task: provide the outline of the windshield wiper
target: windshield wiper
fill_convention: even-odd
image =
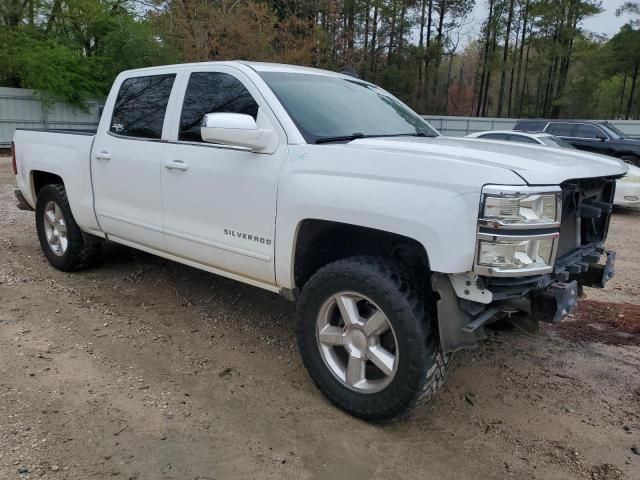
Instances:
[[[321,137],[315,140],[314,144],[326,143],[338,141],[349,141],[361,138],[370,137],[365,135],[362,133],[354,133],[350,135],[339,136],[325,137]]]
[[[350,141],[358,139],[367,138],[392,137],[408,136],[415,137],[431,137],[434,135],[429,135],[423,132],[408,133],[390,134],[376,134],[366,135],[362,133],[357,132],[350,135],[327,137],[321,137],[315,140],[314,144],[328,143],[332,142],[345,141]]]
[[[430,135],[426,133],[422,132],[417,132],[413,133],[403,133],[397,134],[381,135],[379,136],[390,137],[399,137],[403,136],[416,137],[433,137],[436,135]]]

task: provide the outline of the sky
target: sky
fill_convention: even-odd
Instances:
[[[624,0],[601,0],[603,12],[587,19],[581,23],[581,27],[586,30],[599,34],[603,34],[610,38],[619,30],[621,26],[628,22],[632,18],[628,13],[617,18],[615,14],[616,9],[624,3]],[[488,13],[487,0],[476,0],[476,5],[472,14],[472,19],[467,36],[473,39],[479,32],[482,24]]]
[[[582,27],[586,30],[607,35],[610,39],[620,28],[620,27],[631,20],[632,16],[628,14],[624,14],[617,18],[614,11],[624,3],[626,3],[622,0],[603,0],[602,3],[603,12],[599,14],[589,18],[582,22]]]

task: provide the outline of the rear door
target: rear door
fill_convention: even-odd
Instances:
[[[165,251],[160,173],[163,152],[165,148],[163,133],[167,109],[176,78],[174,72],[158,73],[143,75],[121,79],[117,97],[108,100],[114,104],[105,106],[105,112],[113,112],[106,128],[103,121],[94,143],[91,161],[96,215],[101,228],[114,240]]]

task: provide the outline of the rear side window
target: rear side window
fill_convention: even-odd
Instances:
[[[477,138],[492,140],[505,140],[506,136],[505,134],[499,133],[492,133],[490,134],[486,134],[479,137]]]
[[[553,123],[548,126],[547,132],[557,136],[573,137],[574,124],[563,122],[561,123]]]
[[[576,131],[574,134],[575,137],[590,139],[597,139],[601,137],[605,137],[605,134],[598,128],[594,126],[586,124],[580,124],[576,126]]]
[[[128,78],[122,83],[115,103],[109,131],[115,134],[132,137],[152,139],[161,139],[163,125],[170,94],[175,78],[175,74],[167,74],[165,75],[158,75]]]
[[[250,115],[256,120],[259,106],[249,92],[238,79],[229,74],[218,72],[197,72],[191,74],[188,82],[183,105],[180,123],[179,140],[185,141],[202,142],[200,131],[201,122],[206,113],[238,113]]]
[[[529,137],[522,135],[515,135],[511,134],[509,140],[511,141],[523,143],[536,144],[540,144],[537,141]]]

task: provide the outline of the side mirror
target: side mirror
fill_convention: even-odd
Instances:
[[[602,143],[603,142],[607,140],[607,137],[603,135],[599,135],[595,138],[599,139]]]
[[[211,143],[243,147],[256,151],[263,151],[272,145],[275,134],[272,130],[262,128],[258,128],[257,124],[253,117],[247,114],[233,113],[211,113],[204,115],[201,127],[201,136],[203,141]]]

